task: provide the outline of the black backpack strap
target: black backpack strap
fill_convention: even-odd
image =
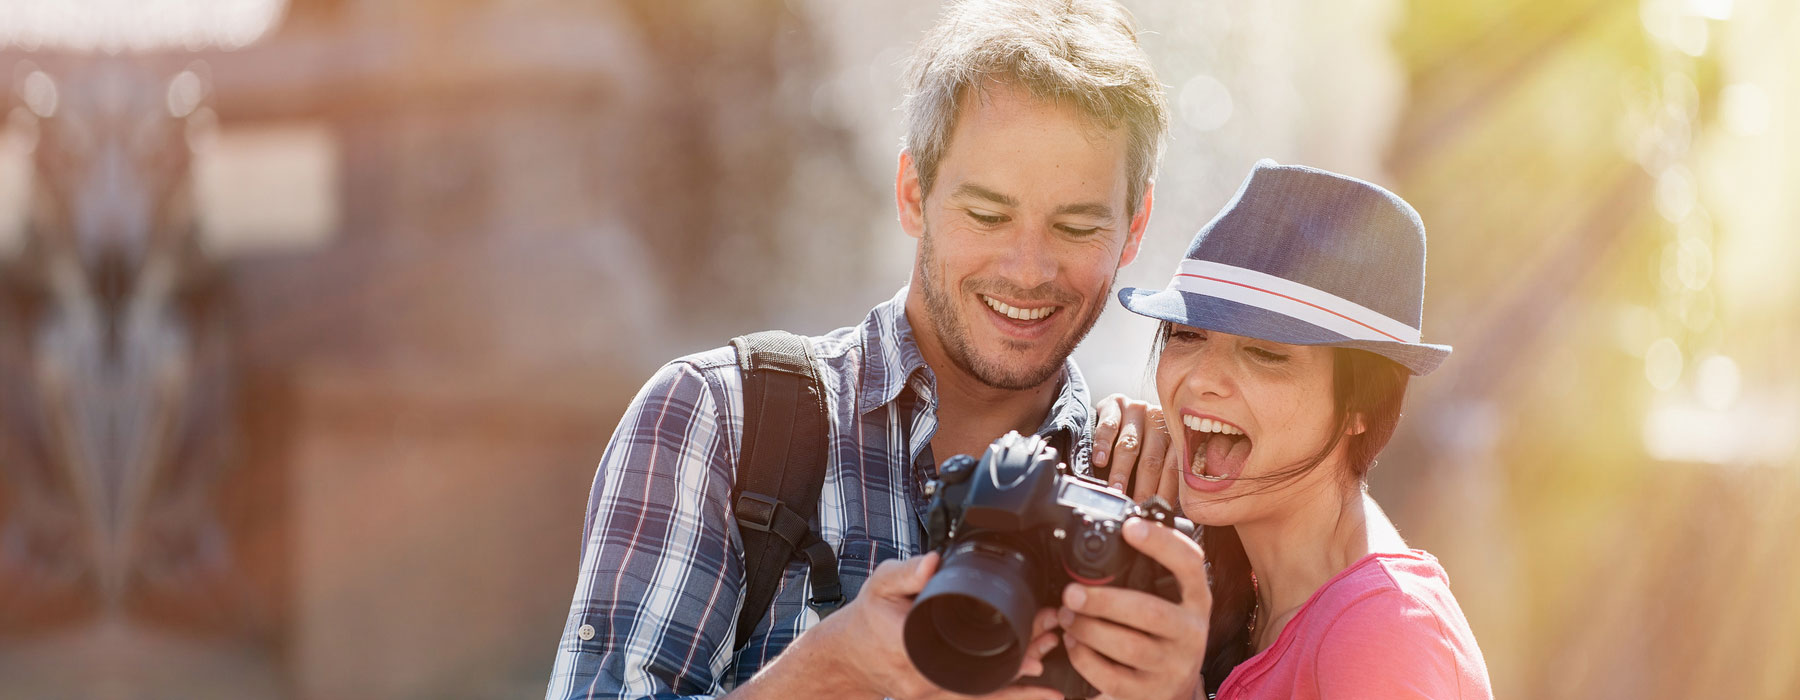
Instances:
[[[823,618],[844,604],[835,554],[808,522],[816,514],[825,476],[828,434],[824,390],[806,337],[780,331],[765,331],[733,339],[744,383],[744,428],[740,462],[733,490],[733,502],[744,551],[746,594],[737,620],[735,649],[742,649],[771,605],[788,561],[798,552],[808,559],[813,596],[808,604]]]

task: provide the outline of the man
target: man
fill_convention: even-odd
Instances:
[[[907,131],[895,191],[901,227],[919,242],[909,285],[855,326],[809,340],[825,386],[830,447],[815,528],[836,553],[849,604],[823,620],[807,606],[807,575],[799,561],[791,565],[771,607],[739,651],[735,625],[744,590],[744,565],[730,498],[744,434],[743,377],[731,346],[683,358],[664,366],[633,400],[603,457],[592,489],[580,577],[546,697],[778,696],[783,697],[916,696],[942,692],[914,670],[900,644],[900,620],[935,565],[935,556],[875,565],[922,551],[923,488],[944,456],[979,453],[1006,431],[1043,434],[1063,447],[1073,467],[1086,471],[1095,438],[1118,474],[1162,472],[1164,441],[1142,403],[1108,400],[1101,419],[1110,426],[1090,439],[1087,390],[1069,355],[1106,306],[1117,269],[1134,258],[1150,214],[1152,179],[1167,121],[1165,98],[1136,39],[1130,16],[1110,0],[978,0],[952,5],[915,51],[904,110]],[[1044,613],[1024,672],[1033,673],[1051,645],[1054,615]],[[1043,689],[1010,688],[1002,693],[1055,697]]]

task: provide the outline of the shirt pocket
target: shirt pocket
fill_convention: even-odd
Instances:
[[[840,584],[843,588],[846,601],[854,599],[872,572],[881,562],[902,557],[894,543],[862,536],[845,538],[838,549],[838,564]]]
[[[880,541],[866,536],[851,536],[842,540],[836,551],[839,583],[847,602],[855,598],[874,569],[880,562],[899,557],[898,550],[891,542]],[[810,566],[802,556],[796,556],[786,568],[773,605],[777,629],[790,629],[796,635],[818,622],[818,616],[810,609],[808,602],[812,592],[810,584]]]

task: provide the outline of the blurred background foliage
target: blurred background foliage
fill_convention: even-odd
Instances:
[[[0,60],[12,80],[0,152],[0,697],[468,698],[540,695],[573,585],[583,503],[596,461],[624,404],[660,362],[768,326],[817,333],[853,323],[905,281],[913,253],[891,210],[902,61],[938,4],[785,0],[223,0],[136,4],[91,0],[0,1]],[[1144,252],[1118,282],[1159,287],[1188,241],[1260,157],[1329,168],[1382,182],[1418,207],[1430,232],[1426,337],[1458,348],[1443,370],[1415,384],[1401,428],[1370,486],[1413,543],[1441,557],[1481,642],[1500,698],[1800,697],[1800,591],[1790,535],[1800,530],[1800,285],[1790,270],[1800,259],[1800,8],[1785,0],[1129,0],[1176,115]],[[1111,311],[1076,355],[1097,390],[1143,394],[1150,323]]]

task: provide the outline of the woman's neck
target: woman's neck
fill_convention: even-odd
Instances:
[[[1311,488],[1299,493],[1280,513],[1252,522],[1235,525],[1256,576],[1258,601],[1262,609],[1257,637],[1259,650],[1278,636],[1280,627],[1328,580],[1371,552],[1403,550],[1405,546],[1379,509],[1358,485],[1345,492],[1329,488]]]

